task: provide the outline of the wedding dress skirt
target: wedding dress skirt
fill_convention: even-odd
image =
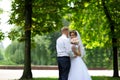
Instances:
[[[71,58],[71,66],[69,74],[68,80],[92,80],[88,72],[88,70],[86,66],[81,57],[77,56],[76,58]]]

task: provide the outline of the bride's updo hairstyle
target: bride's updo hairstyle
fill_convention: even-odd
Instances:
[[[76,37],[77,35],[77,34],[76,30],[71,30],[69,34],[71,37],[71,35],[73,32]]]

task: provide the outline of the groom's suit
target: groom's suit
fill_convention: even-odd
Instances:
[[[58,61],[59,75],[59,80],[68,80],[68,76],[71,64],[70,65],[70,60],[69,53],[72,52],[70,45],[70,41],[69,38],[65,37],[67,36],[63,34],[63,35],[58,38],[56,44],[57,53]]]

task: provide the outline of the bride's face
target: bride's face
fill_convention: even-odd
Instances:
[[[70,34],[71,39],[74,38],[76,38],[76,35],[73,33]]]

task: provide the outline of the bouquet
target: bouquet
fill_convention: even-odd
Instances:
[[[72,38],[71,41],[72,44],[78,45],[79,43],[79,42],[78,38]]]
[[[73,38],[70,40],[71,44],[75,45],[76,50],[78,50],[78,46],[79,42],[78,38]],[[74,57],[77,56],[73,53],[75,52],[70,52],[72,53],[69,53],[70,57]],[[71,46],[72,48],[72,45]]]

